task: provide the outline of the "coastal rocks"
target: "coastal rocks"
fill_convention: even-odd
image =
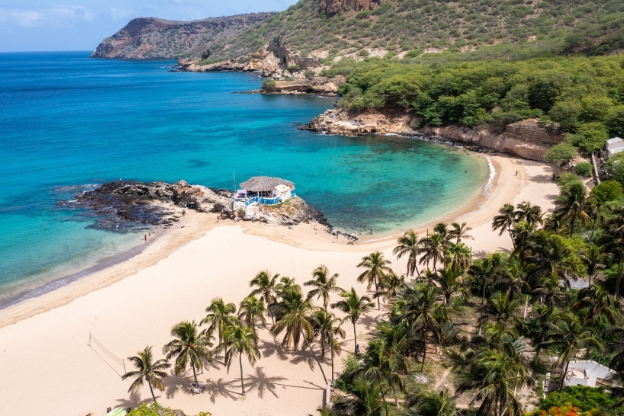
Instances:
[[[225,190],[212,189],[201,186],[192,186],[184,181],[173,183],[158,182],[146,183],[135,181],[124,181],[120,180],[106,183],[95,189],[77,194],[73,200],[65,200],[57,202],[59,206],[85,209],[84,216],[93,217],[95,222],[90,228],[124,233],[142,229],[149,225],[169,225],[178,222],[185,208],[192,209],[202,212],[221,212],[232,218],[231,206],[232,192]]]
[[[293,76],[288,71],[289,68],[295,67],[302,72],[313,68],[317,68],[321,66],[317,58],[311,57],[303,57],[298,54],[291,52],[290,49],[277,38],[267,44],[266,48],[259,52],[243,56],[237,59],[232,59],[216,62],[209,63],[203,59],[190,58],[186,59],[180,59],[178,62],[179,71],[190,72],[244,71],[257,71],[264,77],[272,77],[279,79],[285,76]]]
[[[307,125],[300,127],[303,129],[334,134],[352,136],[358,136],[372,134],[376,133],[381,134],[397,134],[412,130],[411,127],[414,118],[412,114],[398,111],[382,113],[373,111],[368,111],[355,114],[351,114],[346,111],[339,109],[334,110],[330,109],[312,120]]]
[[[371,134],[397,134],[411,136],[419,136],[467,144],[514,155],[531,160],[544,161],[545,155],[551,146],[563,141],[564,136],[561,132],[553,131],[541,126],[538,120],[525,120],[508,125],[503,132],[493,132],[487,129],[477,129],[456,125],[441,127],[428,126],[416,129],[412,128],[416,119],[412,113],[395,110],[389,110],[382,112],[371,110],[360,113],[350,113],[341,109],[327,111],[310,121],[310,123],[300,127],[300,129],[350,136],[359,136]]]
[[[326,96],[337,96],[338,90],[338,85],[333,81],[328,81],[324,78],[315,78],[313,79],[302,79],[290,81],[275,81],[269,90],[265,84],[260,91],[262,93],[293,94],[312,94]]]
[[[296,225],[300,223],[311,223],[315,222],[330,228],[332,227],[322,212],[315,208],[309,205],[302,199],[295,197],[282,203],[275,205],[249,206],[242,220],[249,221],[256,221],[279,225]]]
[[[273,53],[267,52],[259,54],[255,54],[245,59],[237,60],[227,60],[209,64],[201,60],[193,59],[179,59],[178,64],[179,70],[185,72],[208,72],[231,71],[239,71],[246,72],[257,71],[264,77],[268,77],[278,73],[280,69],[279,60]]]

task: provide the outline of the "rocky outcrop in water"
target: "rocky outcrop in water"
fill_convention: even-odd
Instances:
[[[388,110],[383,112],[371,110],[359,113],[349,113],[343,109],[328,110],[300,128],[324,133],[352,136],[359,136],[373,134],[395,134],[411,136],[421,136],[437,140],[458,142],[506,153],[532,160],[544,161],[545,155],[551,146],[564,141],[564,133],[553,131],[541,126],[538,120],[524,120],[506,126],[503,132],[498,132],[485,129],[476,129],[464,126],[454,125],[443,127],[435,127],[413,128],[414,123],[419,120],[411,113],[398,110]]]
[[[324,78],[319,78],[307,79],[303,79],[288,81],[275,81],[269,88],[267,84],[263,84],[262,88],[259,92],[267,94],[311,94],[329,97],[334,97],[338,95],[338,82],[330,81]]]
[[[94,221],[88,228],[124,233],[146,229],[150,225],[169,226],[179,221],[185,210],[190,209],[200,212],[218,213],[224,218],[239,218],[246,221],[256,221],[281,225],[291,225],[314,222],[331,227],[324,215],[317,209],[307,204],[300,198],[296,197],[283,203],[271,206],[250,206],[243,215],[232,211],[232,202],[233,194],[230,190],[210,188],[198,185],[190,185],[184,181],[169,183],[160,181],[149,183],[120,180],[106,183],[94,189],[78,193],[72,200],[62,200],[58,202],[59,206],[83,210],[82,215]]]
[[[231,209],[232,192],[224,189],[214,189],[201,186],[193,186],[183,181],[175,183],[158,182],[146,183],[135,181],[124,181],[120,180],[106,183],[95,189],[77,194],[73,200],[67,200],[59,201],[58,205],[74,208],[83,208],[85,216],[94,218],[94,224],[89,227],[108,231],[123,232],[135,231],[149,225],[170,225],[178,221],[184,209],[192,209],[202,212],[223,213],[228,216],[233,217]]]

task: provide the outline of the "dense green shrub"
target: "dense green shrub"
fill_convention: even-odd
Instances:
[[[593,388],[585,386],[564,387],[561,392],[555,392],[551,393],[544,399],[540,401],[539,409],[543,410],[547,410],[553,407],[564,407],[571,404],[572,406],[576,407],[581,411],[603,411],[610,408],[613,410],[624,410],[621,406],[614,408],[621,400],[612,396],[605,389],[599,388]]]
[[[262,88],[264,91],[271,92],[275,91],[276,85],[276,81],[272,79],[269,79],[262,82]]]
[[[580,176],[588,177],[592,176],[592,171],[593,167],[591,163],[585,162],[579,162],[575,167],[575,173]]]
[[[288,71],[292,73],[299,72],[301,71],[301,67],[298,65],[292,65],[287,68]]]
[[[612,201],[618,198],[622,197],[623,188],[621,183],[614,181],[603,181],[598,185],[591,189],[591,196],[601,203],[604,203]]]
[[[554,164],[561,165],[569,162],[576,157],[578,153],[576,148],[572,145],[567,143],[561,143],[550,148],[545,157],[547,161]]]

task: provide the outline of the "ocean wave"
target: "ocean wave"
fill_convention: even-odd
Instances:
[[[487,197],[489,197],[490,196],[493,189],[493,183],[496,173],[496,171],[494,167],[491,159],[489,156],[485,156],[486,159],[488,163],[489,172],[489,176],[487,184],[485,186],[484,191]]]

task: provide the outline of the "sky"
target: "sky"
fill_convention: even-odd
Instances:
[[[103,39],[110,36],[123,27],[130,20],[137,17],[155,17],[173,20],[195,20],[204,18],[265,11],[283,11],[298,0],[104,0],[0,0],[0,52],[94,50]]]

